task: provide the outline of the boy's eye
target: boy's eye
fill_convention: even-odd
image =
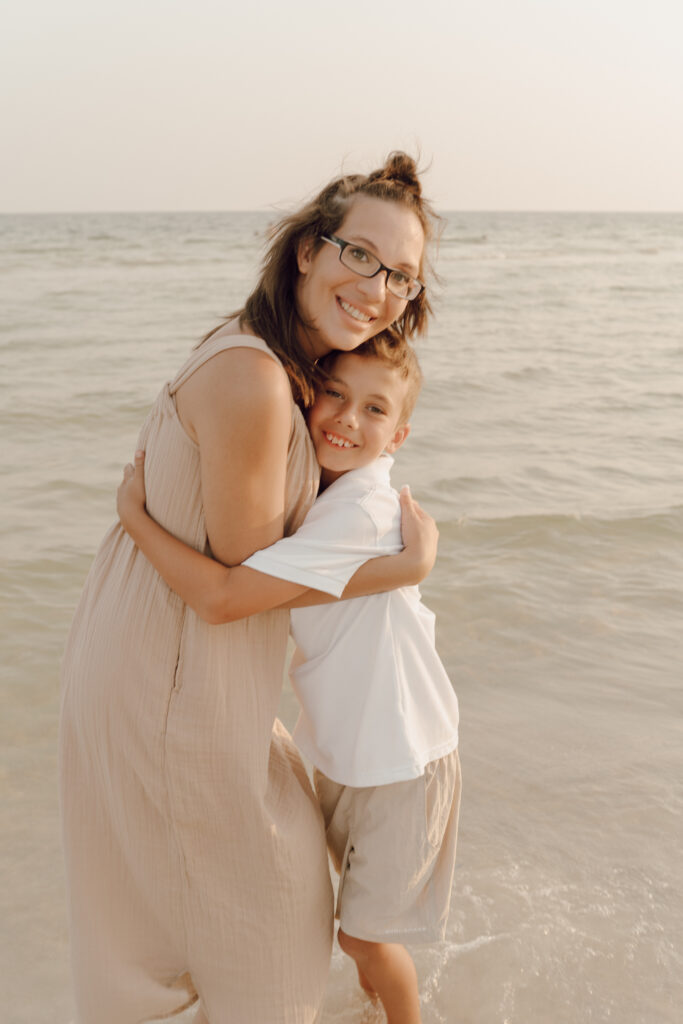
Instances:
[[[384,409],[378,406],[374,405],[369,405],[367,408],[371,413],[375,414],[384,415],[385,413]]]

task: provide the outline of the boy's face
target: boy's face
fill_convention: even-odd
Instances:
[[[339,355],[333,365],[331,378],[319,393],[308,415],[308,426],[322,471],[321,478],[323,485],[327,485],[344,473],[371,463],[384,451],[393,452],[402,444],[409,432],[409,425],[401,422],[403,406],[407,391],[407,383],[396,369],[375,358],[345,353]]]

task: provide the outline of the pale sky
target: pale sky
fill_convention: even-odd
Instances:
[[[683,2],[679,0],[342,0],[244,0],[12,0],[0,16],[0,212],[261,209],[298,202],[342,169],[369,171],[394,147],[420,153],[429,166],[424,188],[440,210],[683,210]]]

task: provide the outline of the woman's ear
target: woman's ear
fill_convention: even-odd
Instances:
[[[299,272],[303,274],[307,273],[312,262],[315,240],[312,236],[308,236],[301,239],[298,244],[297,253],[297,260]]]
[[[410,432],[410,424],[405,424],[398,428],[391,439],[385,447],[385,451],[389,453],[393,453],[404,443]]]

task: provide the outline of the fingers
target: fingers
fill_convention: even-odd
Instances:
[[[413,497],[409,485],[405,484],[401,489],[399,496],[403,515],[412,515],[423,522],[431,520],[432,518]]]
[[[406,484],[400,489],[399,498],[403,512],[413,512],[418,506],[412,496],[410,488],[408,484]]]
[[[136,450],[134,457],[134,465],[129,463],[124,466],[123,473],[123,478],[125,482],[135,475],[136,471],[144,469],[144,464],[145,454],[144,450]]]
[[[422,520],[426,519],[431,518],[417,501],[413,500],[414,511],[418,518]]]
[[[399,496],[402,519],[406,520],[410,519],[421,520],[425,519],[425,514],[419,505],[412,496],[407,484],[401,490]]]

